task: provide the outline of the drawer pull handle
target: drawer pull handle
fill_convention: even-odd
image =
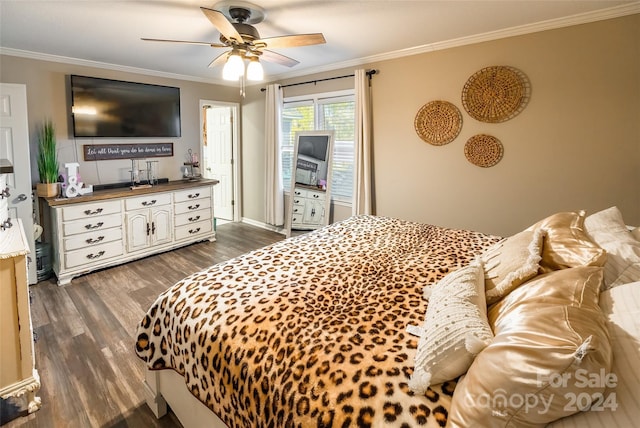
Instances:
[[[197,204],[193,206],[188,206],[188,209],[191,210],[195,210],[199,208],[200,206],[200,204]]]
[[[12,227],[13,225],[11,218],[7,218],[6,222],[0,223],[0,231],[3,231]]]
[[[86,210],[84,211],[85,215],[95,215],[100,214],[103,210],[103,208],[99,208],[93,211],[89,210]]]
[[[191,222],[194,222],[199,220],[200,219],[200,215],[199,215],[195,217],[190,217],[187,219]]]
[[[5,189],[0,192],[0,199],[2,199],[10,197],[10,193],[8,185]]]
[[[315,198],[319,198],[319,195],[315,195],[314,193],[313,197]]]
[[[199,197],[200,193],[197,193],[193,194],[189,194],[188,197],[190,199],[194,199],[198,197]]]
[[[88,254],[86,257],[91,260],[96,259],[104,255],[105,253],[104,249],[103,251],[101,251],[96,254]]]
[[[142,204],[144,206],[149,206],[153,205],[158,201],[156,200],[153,200],[149,201],[143,201]]]
[[[97,224],[93,225],[89,224],[85,225],[85,228],[89,230],[94,229],[96,229],[101,227],[105,224],[102,222],[98,222]]]
[[[147,221],[146,228],[146,233],[148,237],[150,234],[150,226],[148,222]]]
[[[86,239],[86,243],[88,244],[92,244],[100,242],[106,237],[104,236],[99,236],[99,237],[94,239],[92,238]]]
[[[152,234],[155,234],[156,227],[155,226],[155,222],[152,222]]]
[[[199,227],[195,229],[190,229],[189,232],[190,234],[194,234],[199,232],[202,229]]]

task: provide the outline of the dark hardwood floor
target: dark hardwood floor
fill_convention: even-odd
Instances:
[[[283,239],[283,235],[241,223],[228,223],[217,227],[217,241],[200,243],[75,278],[70,285],[58,288],[53,279],[30,286],[33,295],[32,320],[37,339],[35,346],[36,366],[40,374],[42,386],[39,395],[42,400],[42,408],[34,414],[16,418],[2,427],[181,427],[172,413],[157,421],[144,400],[142,381],[144,374],[143,362],[134,355],[135,328],[157,296],[170,286],[187,275],[214,264]]]

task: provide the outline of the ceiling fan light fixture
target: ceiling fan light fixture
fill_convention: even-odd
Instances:
[[[262,81],[264,78],[264,71],[261,63],[260,62],[258,57],[251,57],[249,63],[247,67],[247,79],[251,81]]]
[[[228,57],[223,69],[223,80],[237,81],[240,77],[244,75],[244,62],[241,55],[236,52],[232,52]]]

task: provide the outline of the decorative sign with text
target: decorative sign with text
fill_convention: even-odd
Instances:
[[[143,158],[168,157],[173,156],[173,143],[133,143],[131,144],[107,144],[83,145],[84,157],[85,161]]]

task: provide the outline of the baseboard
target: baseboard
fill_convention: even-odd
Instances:
[[[264,223],[259,221],[244,217],[242,217],[241,222],[247,224],[258,227],[274,232],[282,234],[286,234],[284,228]]]

